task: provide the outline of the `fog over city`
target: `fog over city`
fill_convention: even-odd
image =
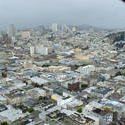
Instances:
[[[87,24],[105,28],[124,28],[125,26],[124,19],[125,21],[125,13],[124,15],[125,9],[125,4],[119,0],[0,0],[0,28],[5,27],[9,24],[14,24],[18,27],[33,26],[41,24],[50,24],[54,23],[63,24]]]
[[[0,125],[125,125],[125,4],[124,0],[0,0]]]

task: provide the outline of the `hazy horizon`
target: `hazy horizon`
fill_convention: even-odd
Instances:
[[[17,0],[0,0],[0,28],[4,28],[8,26],[10,24],[15,24],[17,28],[18,27],[30,27],[37,26],[43,24],[43,25],[55,23],[62,24],[84,24],[91,25],[103,28],[125,28],[125,22],[124,24],[125,17],[125,13],[124,15],[125,9],[125,4],[122,3],[121,0],[50,0]]]

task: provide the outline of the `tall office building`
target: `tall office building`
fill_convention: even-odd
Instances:
[[[92,27],[90,27],[89,30],[90,33],[93,33],[94,32],[94,28]]]
[[[41,35],[45,33],[45,27],[42,25],[41,24],[38,28],[38,30]]]
[[[9,41],[8,36],[8,34],[3,30],[1,30],[0,33],[0,41],[7,41],[5,42]]]
[[[68,28],[66,24],[62,24],[62,28],[61,26],[63,32],[68,32]]]
[[[53,32],[57,32],[58,30],[58,24],[52,24],[52,27],[51,28]]]
[[[76,26],[72,26],[72,31],[75,32],[77,31],[78,27]]]
[[[31,45],[30,48],[30,55],[33,56],[35,52],[35,47]]]
[[[14,24],[10,24],[8,27],[8,32],[7,32],[9,37],[14,37],[16,33],[16,28],[15,30]]]

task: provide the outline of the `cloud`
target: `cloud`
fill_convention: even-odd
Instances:
[[[6,26],[7,25],[11,23],[15,24],[19,26],[34,25],[44,24],[53,23],[58,22],[56,23],[79,24],[89,24],[101,27],[125,27],[124,21],[125,19],[125,14],[124,16],[125,9],[125,5],[119,0],[0,0],[0,17],[1,15],[0,21],[0,25]]]

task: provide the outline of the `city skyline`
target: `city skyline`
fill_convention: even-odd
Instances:
[[[124,13],[125,9],[125,4],[120,0],[0,0],[0,125],[125,125],[125,22],[124,24],[125,17]]]

